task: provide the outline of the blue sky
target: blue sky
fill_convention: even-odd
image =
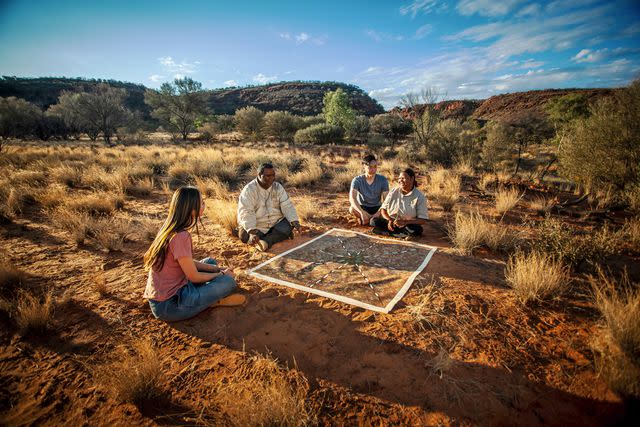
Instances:
[[[176,77],[189,76],[210,88],[291,80],[334,80],[358,85],[388,108],[396,106],[401,95],[428,87],[438,90],[448,99],[485,98],[496,94],[535,89],[573,87],[619,87],[640,76],[640,0],[599,1],[579,0],[536,2],[523,0],[305,1],[134,1],[22,1],[0,0],[0,74],[28,77],[55,76],[117,79],[156,87]]]

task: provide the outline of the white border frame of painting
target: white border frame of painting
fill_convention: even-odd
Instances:
[[[336,294],[305,286],[279,279],[274,278],[255,272],[255,271],[268,264],[329,234],[334,231],[338,231],[357,234],[370,238],[386,241],[391,240],[376,236],[372,236],[361,232],[336,228],[332,228],[326,232],[300,245],[290,249],[267,260],[255,267],[247,271],[247,274],[260,279],[288,287],[315,294],[373,311],[384,313],[389,313],[395,305],[404,295],[408,290],[415,279],[424,269],[431,259],[437,248],[432,246],[420,244],[412,242],[401,242],[405,245],[427,248],[431,250],[421,264],[409,277],[401,288],[385,308],[365,303],[351,298]]]

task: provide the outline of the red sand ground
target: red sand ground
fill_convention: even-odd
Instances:
[[[17,266],[52,287],[58,296],[66,290],[71,299],[55,311],[53,331],[44,337],[20,337],[4,318],[0,339],[0,424],[89,425],[117,425],[194,424],[208,405],[212,378],[228,377],[246,352],[270,353],[289,367],[297,366],[310,382],[309,402],[323,424],[374,425],[609,425],[624,421],[625,407],[596,374],[590,343],[597,330],[597,313],[586,298],[574,296],[533,308],[524,307],[517,302],[503,281],[506,256],[480,251],[474,256],[461,256],[452,250],[443,230],[448,216],[436,207],[431,210],[432,221],[418,242],[441,248],[407,294],[389,315],[379,314],[243,276],[238,281],[249,302],[243,307],[210,309],[190,320],[169,324],[154,319],[142,295],[146,279],[141,260],[147,242],[127,243],[123,252],[106,253],[91,245],[77,248],[65,233],[52,227],[36,212],[1,228],[0,250]],[[95,369],[108,361],[118,345],[145,337],[152,338],[166,364],[166,400],[140,406],[118,403],[95,375]],[[270,257],[334,227],[352,228],[344,211],[346,195],[327,197],[317,191],[321,218],[307,225],[296,240],[281,243],[265,255],[239,243],[207,221],[207,230],[194,242],[196,257],[227,258],[239,271],[247,269]],[[434,293],[427,321],[421,328],[409,318],[407,304],[416,303],[427,284],[433,282]],[[146,200],[128,200],[125,209],[132,213],[163,217],[168,196],[157,195]],[[104,277],[111,294],[101,297],[93,288],[100,276]],[[215,410],[209,421],[216,423]],[[521,217],[525,209],[513,215]]]

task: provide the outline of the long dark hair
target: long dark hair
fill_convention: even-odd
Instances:
[[[197,226],[202,198],[198,188],[191,186],[184,186],[179,188],[174,192],[169,206],[169,210],[167,218],[157,234],[152,244],[144,256],[144,266],[147,271],[152,268],[156,271],[161,270],[164,263],[168,246],[172,237],[179,232],[189,230],[195,226],[198,233]]]
[[[417,186],[417,182],[416,175],[413,169],[409,168],[406,168],[401,172],[406,174],[413,179],[413,185],[412,189],[416,188]]]

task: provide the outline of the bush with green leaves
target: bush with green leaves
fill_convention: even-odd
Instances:
[[[148,89],[145,93],[145,101],[153,110],[152,115],[160,120],[167,129],[174,132],[178,132],[182,136],[182,140],[186,141],[189,133],[196,130],[196,122],[207,114],[206,93],[202,88],[202,84],[188,77],[180,79],[176,79],[171,83],[163,83],[158,91]]]
[[[608,256],[617,253],[621,245],[622,234],[613,231],[606,225],[599,229],[589,233],[581,234],[576,233],[571,227],[567,227],[565,223],[555,218],[547,217],[535,227],[535,237],[531,243],[532,249],[552,256],[570,266],[576,268],[583,262],[592,265],[600,262]]]
[[[476,122],[471,120],[462,122],[457,120],[448,119],[440,121],[436,125],[436,131],[433,138],[429,141],[428,148],[429,158],[434,162],[449,167],[458,162],[464,161],[468,161],[474,164],[479,161],[479,154],[482,143],[483,131]]]
[[[338,126],[327,124],[317,124],[297,131],[294,137],[295,144],[308,144],[321,145],[333,143],[342,143],[344,138],[344,130]]]
[[[369,118],[363,115],[358,115],[355,119],[351,127],[346,130],[346,137],[351,143],[358,144],[363,144],[367,142],[370,128]]]
[[[265,136],[275,138],[284,141],[292,141],[296,131],[298,130],[298,123],[295,116],[288,112],[282,111],[272,111],[265,114],[263,126],[262,130]]]
[[[370,119],[371,131],[375,133],[383,136],[390,141],[392,150],[394,149],[396,144],[402,139],[408,136],[412,132],[413,128],[411,121],[404,119],[401,115],[391,113],[379,114]]]
[[[512,126],[502,122],[491,121],[485,125],[486,139],[481,150],[481,158],[484,167],[491,170],[500,170],[509,169],[514,166],[514,155],[515,151],[512,143],[515,131]]]
[[[565,137],[559,148],[559,155],[561,170],[564,175],[588,189],[597,190],[612,190],[616,193],[621,194],[640,183],[640,111],[640,80],[636,80],[628,87],[620,90],[612,97],[602,99],[592,107],[590,116],[585,119],[572,121]]]
[[[13,139],[25,139],[34,134],[36,124],[41,113],[40,109],[35,105],[20,98],[12,97],[0,98],[0,150],[2,140]]]
[[[323,100],[323,115],[327,124],[341,127],[343,130],[347,131],[354,126],[356,119],[356,113],[351,106],[347,93],[339,87],[336,91],[329,91],[325,93]]]
[[[264,122],[265,113],[253,106],[249,106],[237,110],[235,114],[235,122],[236,130],[240,132],[246,137],[250,137],[257,140],[261,135],[261,133]]]

